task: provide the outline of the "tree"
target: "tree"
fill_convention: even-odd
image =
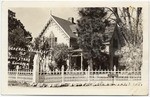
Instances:
[[[45,50],[50,50],[51,46],[51,42],[49,42],[50,40],[51,39],[46,37],[42,36],[44,37],[37,37],[34,39],[34,43],[32,44],[34,45],[33,49],[42,50],[47,51]]]
[[[65,67],[65,71],[67,68],[66,60],[68,57],[68,53],[69,49],[68,51],[68,46],[64,44],[59,44],[55,43],[55,46],[54,44],[52,49],[51,46],[51,42],[52,44],[51,39],[52,38],[48,37],[47,37],[42,36],[35,38],[34,42],[34,46],[33,48],[38,50],[47,51],[49,52],[44,55],[45,57],[51,55],[52,55],[52,59],[53,63],[55,60],[56,64],[51,64],[51,66],[49,67],[53,68],[51,69],[58,68],[60,71],[63,64]]]
[[[28,47],[31,41],[32,41],[32,37],[30,32],[26,31],[23,25],[20,21],[21,20],[17,20],[15,17],[15,13],[10,10],[8,10],[8,42],[9,46],[15,47],[19,47],[23,48],[28,49]]]
[[[65,67],[65,71],[67,68],[66,60],[68,59],[68,53],[69,49],[68,51],[68,46],[64,44],[58,44],[53,48],[54,52],[53,50],[54,54],[54,59],[57,64],[57,68],[59,68],[61,70],[62,65],[66,66]]]
[[[119,64],[125,66],[126,68],[124,69],[131,70],[129,69],[136,70],[140,70],[140,69],[142,65],[142,49],[143,41],[142,20],[142,8],[140,7],[124,7],[120,8],[114,7],[112,8],[106,8],[115,16],[112,16],[116,18],[108,18],[111,20],[115,21],[118,26],[118,28],[121,30],[117,31],[122,34],[124,37],[125,42],[126,40],[126,45],[119,50],[115,52],[118,53],[121,55],[119,59]]]
[[[96,62],[95,58],[96,59],[97,59],[101,61],[104,61],[102,60],[104,56],[104,54],[100,51],[104,49],[105,49],[105,45],[103,45],[104,37],[105,27],[109,25],[109,22],[106,17],[107,15],[107,10],[106,12],[105,8],[82,8],[79,10],[79,14],[81,17],[78,21],[78,27],[77,32],[78,30],[79,38],[78,40],[79,46],[82,50],[83,48],[83,57],[88,60],[89,66],[90,64],[91,69],[93,69],[93,64],[97,63]]]

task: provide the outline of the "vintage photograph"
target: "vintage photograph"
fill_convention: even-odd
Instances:
[[[139,88],[143,86],[142,76],[143,56],[143,14],[144,12],[143,7],[139,6],[113,7],[115,6],[105,7],[105,5],[101,7],[9,7],[7,11],[8,25],[8,58],[7,71],[8,77],[7,83],[8,87],[13,88],[42,89],[75,89],[79,90],[86,89],[101,89],[109,87],[113,88],[130,87],[137,87]],[[137,95],[132,93],[128,95]],[[107,92],[104,94],[109,95]]]

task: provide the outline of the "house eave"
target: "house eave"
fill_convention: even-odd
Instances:
[[[54,16],[50,15],[51,17],[60,28],[64,33],[65,31],[65,35],[66,34],[68,38],[71,38],[66,32],[59,24],[53,17]]]

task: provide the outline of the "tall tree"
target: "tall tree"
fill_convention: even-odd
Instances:
[[[97,63],[96,62],[95,59],[97,59],[101,61],[104,61],[102,60],[106,58],[102,58],[105,57],[103,53],[103,52],[100,51],[106,48],[104,47],[103,43],[104,39],[103,35],[105,31],[105,27],[109,25],[109,22],[106,17],[107,15],[107,10],[106,12],[105,8],[83,8],[79,9],[79,14],[81,18],[78,21],[78,28],[77,30],[79,35],[78,44],[79,42],[79,47],[82,48],[84,53],[83,54],[84,58],[88,60],[88,64],[90,65],[91,69],[93,69],[93,64]]]
[[[23,48],[28,49],[28,45],[29,45],[32,39],[31,33],[27,31],[26,30],[24,27],[24,25],[19,21],[21,20],[16,19],[15,14],[15,13],[10,10],[8,10],[8,42],[9,46],[18,47],[19,47]]]

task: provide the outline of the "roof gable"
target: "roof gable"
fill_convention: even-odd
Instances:
[[[71,31],[76,31],[71,29],[77,29],[75,27],[75,24],[71,23],[71,22],[61,18],[57,17],[53,15],[51,15],[52,19],[49,20],[42,31],[39,36],[40,37],[44,34],[46,30],[54,18],[55,23],[56,21],[57,23],[55,24],[58,24],[66,33],[70,38],[77,38],[77,36]],[[73,28],[73,27],[74,27],[74,28]]]
[[[118,32],[121,30],[119,30],[120,28],[115,24],[110,25],[112,26],[107,27],[105,31],[105,35],[107,36],[107,40],[105,40],[104,44],[108,44],[106,43],[110,44],[108,43],[111,42],[111,41],[114,37],[118,39],[121,46],[124,46],[125,44],[125,40],[122,32]]]
[[[113,24],[112,26],[111,24],[108,28],[107,26],[104,33],[104,37],[105,35],[107,37],[105,41],[104,39],[104,42],[110,42],[113,35],[113,33],[115,30],[115,25]]]
[[[61,26],[63,30],[72,38],[77,38],[77,36],[75,34],[74,35],[70,26],[73,25],[75,25],[69,21],[66,20],[52,15],[50,15],[54,18],[52,19],[56,19],[55,20],[60,26],[60,28]]]

